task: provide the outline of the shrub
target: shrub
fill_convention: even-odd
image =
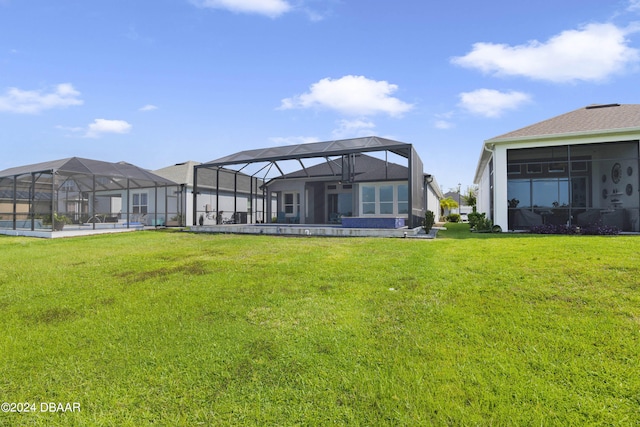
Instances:
[[[618,227],[605,225],[598,223],[593,224],[580,228],[580,232],[585,235],[615,235],[619,234],[620,230]]]
[[[468,219],[470,227],[470,229],[474,229],[481,218],[484,218],[485,214],[481,214],[477,212],[473,212],[468,214]]]
[[[423,223],[424,231],[429,232],[435,223],[435,216],[433,212],[429,210],[428,209],[425,213],[425,217]]]
[[[619,227],[603,225],[599,223],[595,223],[581,228],[573,225],[569,226],[565,225],[557,225],[551,224],[532,226],[530,230],[531,233],[540,234],[551,234],[574,235],[578,234],[587,235],[616,235],[620,233]]]
[[[537,225],[530,228],[531,233],[540,234],[559,234],[568,235],[579,234],[577,227],[573,226],[549,224],[543,225]]]
[[[446,219],[447,219],[448,222],[456,223],[460,221],[460,214],[454,213],[447,215]]]
[[[471,230],[476,231],[481,231],[485,232],[488,231],[492,231],[493,224],[491,219],[487,218],[485,213],[472,212],[468,215],[470,227]]]

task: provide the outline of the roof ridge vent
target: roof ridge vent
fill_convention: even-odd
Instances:
[[[617,103],[612,103],[610,104],[593,104],[586,107],[586,109],[594,109],[603,108],[614,107],[618,107],[621,105]]]

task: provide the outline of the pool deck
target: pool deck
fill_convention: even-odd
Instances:
[[[203,233],[242,234],[265,235],[294,236],[346,237],[380,237],[413,238],[434,239],[437,229],[428,234],[424,232],[423,227],[411,228],[405,227],[394,229],[368,228],[344,228],[340,226],[309,224],[225,224],[223,225],[212,225],[194,226],[190,227],[190,232]]]
[[[241,234],[288,236],[353,237],[415,238],[420,239],[434,239],[440,227],[434,227],[430,233],[425,233],[421,226],[411,229],[407,227],[395,229],[363,228],[345,228],[335,225],[297,224],[226,224],[222,225],[215,225],[193,226],[181,229],[187,232],[222,234]],[[33,237],[42,238],[62,238],[128,232],[143,230],[152,230],[165,227],[156,227],[135,225],[130,228],[97,223],[95,228],[88,226],[67,225],[62,231],[53,231],[46,229],[35,230],[19,229],[15,230],[9,229],[0,229],[0,235]]]
[[[63,230],[57,231],[53,231],[50,229],[37,229],[33,230],[25,229],[4,229],[0,228],[0,235],[46,238],[59,238],[83,236],[102,234],[107,234],[127,232],[142,230],[147,228],[152,229],[156,227],[144,227],[140,225],[132,225],[128,228],[118,224],[111,224],[104,223],[100,224],[96,224],[94,229],[93,224],[89,225],[66,225]]]

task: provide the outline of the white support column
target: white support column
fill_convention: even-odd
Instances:
[[[494,159],[494,217],[493,221],[494,225],[499,225],[503,231],[508,231],[508,208],[507,185],[507,149],[503,147],[495,147],[493,161]]]

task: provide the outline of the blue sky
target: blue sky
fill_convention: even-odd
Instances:
[[[208,161],[245,149],[374,135],[414,144],[424,163],[425,171],[434,174],[444,190],[471,185],[483,140],[594,103],[640,103],[640,0],[539,0],[534,3],[509,0],[440,2],[425,0],[189,0],[0,0],[0,169],[74,156],[111,161],[127,161],[152,170],[187,160]]]

